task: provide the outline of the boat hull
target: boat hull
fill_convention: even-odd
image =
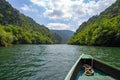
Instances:
[[[104,73],[105,74],[114,78],[113,80],[120,80],[120,70],[118,70],[101,62],[95,59],[87,58],[82,58],[83,55],[81,56],[80,57],[73,66],[72,68],[66,77],[65,80],[76,80],[77,77],[79,72],[82,68],[83,64],[86,64],[91,65],[91,60],[93,63],[92,64],[93,68],[94,68]]]

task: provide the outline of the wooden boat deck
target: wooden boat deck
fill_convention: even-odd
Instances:
[[[94,69],[94,75],[92,76],[86,76],[84,72],[84,70],[80,70],[77,76],[76,80],[117,80],[112,77],[107,75],[100,71],[96,69]]]

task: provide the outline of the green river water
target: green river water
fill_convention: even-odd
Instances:
[[[84,46],[79,46],[71,45],[61,44],[59,45],[17,45],[6,48],[2,47],[0,47],[0,80],[64,80],[64,79],[68,72],[75,62],[79,57],[82,53],[89,54],[93,56],[93,57],[102,61],[105,63],[118,69],[120,69],[120,48],[118,47],[102,47]]]

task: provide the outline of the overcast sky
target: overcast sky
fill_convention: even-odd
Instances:
[[[13,7],[19,10],[19,11],[27,16],[28,16],[34,19],[37,23],[42,24],[49,28],[50,29],[64,30],[65,29],[69,30],[76,31],[81,23],[87,20],[94,15],[98,15],[99,13],[103,11],[117,0],[7,0]]]

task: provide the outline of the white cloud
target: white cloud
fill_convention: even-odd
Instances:
[[[53,29],[60,30],[64,30],[67,29],[65,30],[70,29],[70,26],[67,25],[62,23],[49,23],[47,26],[50,28],[48,29]]]
[[[39,6],[45,7],[47,4],[46,5],[47,1],[48,0],[30,0],[31,2]]]
[[[25,4],[21,7],[21,10],[26,11],[35,12],[39,11],[31,6],[29,6]]]
[[[114,2],[116,1],[114,0],[110,0],[112,1],[106,0],[99,0],[97,3],[95,0],[91,0],[87,3],[84,2],[84,0],[30,0],[31,2],[37,5],[45,8],[47,10],[44,12],[44,16],[45,16],[51,19],[56,19],[54,20],[59,19],[64,19],[62,20],[66,19],[70,19],[76,17],[80,18],[87,15],[94,15],[98,14],[113,3]]]
[[[97,15],[108,7],[117,0],[100,0],[96,1],[94,0],[90,0],[87,2],[84,1],[86,0],[29,0],[36,5],[37,5],[44,8],[46,10],[43,12],[43,16],[50,19],[50,20],[54,20],[71,21],[71,20],[75,23],[73,24],[79,25],[86,20],[94,15]],[[58,30],[58,27],[54,26],[49,28],[57,28]],[[24,8],[27,9],[27,8],[28,7]],[[82,18],[86,17],[85,18],[85,19]],[[52,23],[48,24],[51,25],[51,24]],[[67,25],[66,23],[65,27]]]
[[[30,9],[30,7],[24,4],[24,6],[20,8],[24,11],[29,11]]]
[[[49,18],[50,19],[56,20],[58,19],[61,20],[59,19],[64,20],[69,20],[72,16],[70,13],[66,13],[66,12],[62,10],[59,10],[55,9],[57,10],[46,10],[44,14],[44,16]]]

